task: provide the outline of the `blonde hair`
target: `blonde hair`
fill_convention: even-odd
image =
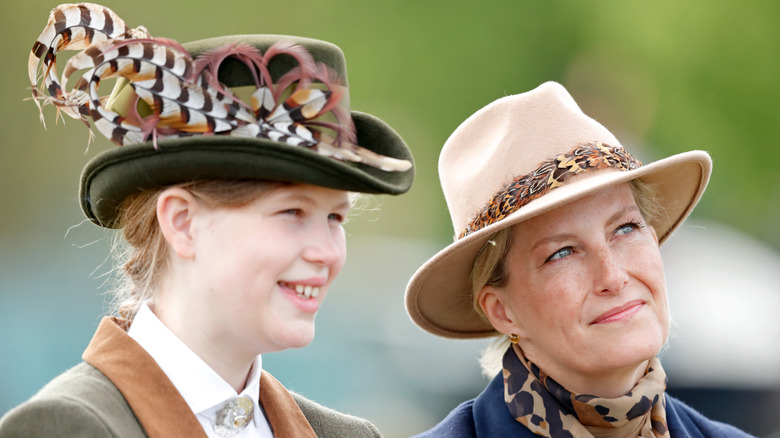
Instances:
[[[485,286],[504,287],[508,280],[509,268],[506,263],[506,258],[511,245],[511,227],[506,227],[496,232],[481,249],[475,259],[470,275],[472,290],[472,301],[475,312],[487,321],[484,311],[479,304],[478,300],[480,292]],[[650,184],[637,180],[631,180],[630,183],[637,206],[646,222],[651,224],[656,223],[664,212],[655,189]],[[510,343],[509,336],[505,334],[499,334],[489,346],[483,351],[479,360],[483,375],[491,379],[502,369],[502,358]]]
[[[168,267],[168,245],[158,225],[156,211],[157,200],[161,192],[170,187],[180,187],[190,192],[200,201],[210,207],[239,207],[247,204],[271,189],[288,183],[253,180],[203,180],[138,192],[125,199],[119,206],[119,224],[121,232],[115,233],[111,251],[115,261],[115,285],[113,289],[112,312],[123,319],[132,320],[143,302],[151,299]]]

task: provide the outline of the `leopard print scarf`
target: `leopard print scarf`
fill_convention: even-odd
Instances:
[[[615,398],[599,398],[594,396],[573,394],[545,374],[534,364],[526,360],[520,348],[515,345],[509,348],[503,358],[504,394],[505,401],[513,418],[524,425],[537,435],[550,438],[609,437],[670,438],[666,423],[664,390],[666,386],[666,376],[658,359],[654,358],[650,361],[645,375],[628,394]]]

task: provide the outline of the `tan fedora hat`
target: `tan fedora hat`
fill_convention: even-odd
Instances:
[[[692,151],[672,156],[643,166],[626,152],[615,137],[601,124],[584,114],[562,85],[548,81],[530,92],[502,98],[477,111],[456,129],[444,145],[439,160],[440,179],[457,239],[425,263],[411,278],[406,291],[406,308],[412,320],[422,328],[434,334],[451,338],[475,338],[496,335],[495,329],[473,309],[470,276],[475,257],[493,234],[500,230],[607,187],[637,179],[654,186],[664,211],[653,224],[661,243],[681,224],[701,197],[711,174],[711,159],[705,151]],[[578,177],[565,182],[574,173]]]

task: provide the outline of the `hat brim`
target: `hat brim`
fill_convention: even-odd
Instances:
[[[426,331],[443,337],[464,339],[494,336],[498,334],[491,324],[473,310],[470,276],[475,257],[492,235],[498,231],[608,187],[637,179],[654,186],[664,213],[653,224],[661,244],[678,227],[690,213],[702,195],[710,177],[712,164],[709,155],[702,151],[691,151],[660,160],[632,171],[603,171],[568,185],[564,185],[529,203],[500,221],[454,242],[428,260],[413,276],[408,284],[405,297],[407,310],[412,320]]]
[[[368,165],[341,161],[321,155],[305,147],[296,147],[262,138],[247,138],[214,135],[182,138],[160,142],[156,150],[151,142],[124,146],[103,152],[91,160],[82,171],[79,194],[82,210],[89,219],[100,226],[113,228],[117,226],[117,207],[128,195],[141,190],[167,186],[172,184],[203,179],[249,179],[283,181],[316,185],[340,190],[369,193],[400,194],[409,190],[414,179],[414,167],[402,172],[388,172]],[[401,137],[379,118],[352,110],[358,144],[382,155],[412,162],[411,153]]]

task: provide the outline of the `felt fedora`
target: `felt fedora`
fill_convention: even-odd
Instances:
[[[350,109],[345,57],[337,45],[314,39],[280,35],[241,35],[212,38],[183,44],[170,40],[152,38],[143,26],[131,30],[112,10],[94,3],[62,4],[52,11],[48,24],[32,49],[28,69],[36,103],[55,104],[62,113],[91,124],[120,147],[99,153],[82,170],[79,199],[85,215],[98,225],[115,228],[118,205],[129,195],[137,191],[202,179],[251,179],[285,181],[312,184],[341,190],[372,193],[400,194],[409,190],[414,179],[413,158],[404,140],[379,118]],[[61,85],[54,65],[57,53],[63,50],[80,50],[66,64]],[[109,97],[99,91],[100,80],[117,79]],[[76,72],[83,73],[70,90],[64,89],[68,77]],[[37,74],[42,63],[43,75]]]
[[[652,224],[662,244],[689,214],[702,195],[711,174],[711,159],[705,151],[690,151],[644,165],[630,155],[604,126],[584,114],[562,85],[548,82],[526,93],[504,97],[479,110],[459,126],[445,143],[439,158],[439,175],[455,232],[455,241],[430,259],[413,275],[406,289],[406,308],[412,320],[422,328],[434,334],[451,338],[477,338],[499,334],[488,322],[473,309],[470,275],[476,256],[496,232],[602,189],[636,179],[651,185],[657,193],[662,212]]]

